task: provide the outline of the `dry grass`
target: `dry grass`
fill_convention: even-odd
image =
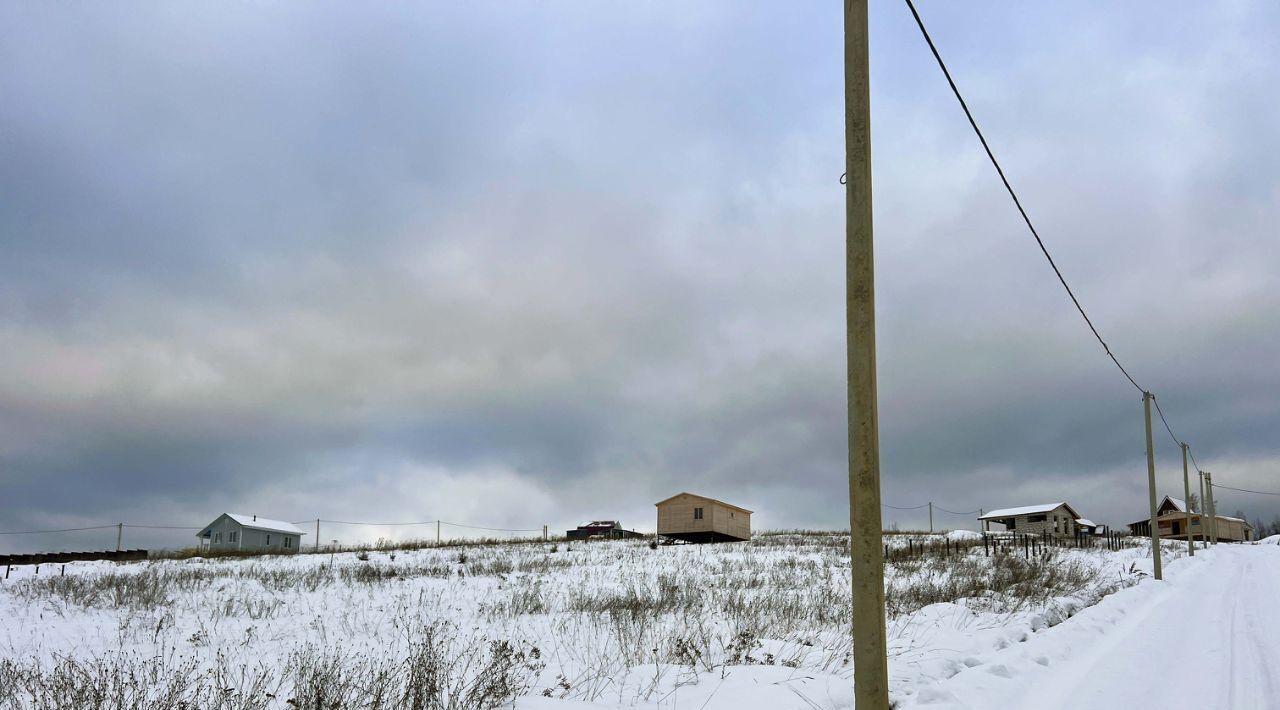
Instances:
[[[116,609],[121,649],[158,644],[164,653],[110,655],[90,661],[63,660],[46,667],[34,661],[0,661],[0,707],[397,708],[483,709],[530,692],[593,701],[627,703],[654,697],[671,667],[703,672],[738,664],[772,664],[819,670],[847,668],[851,606],[847,533],[792,530],[759,534],[748,543],[651,549],[645,540],[379,549],[328,559],[225,558],[159,561],[98,567],[81,574],[27,578],[1,589],[31,605],[41,601],[67,617],[85,610]],[[1086,550],[1026,556],[1011,549],[986,551],[980,539],[940,543],[937,537],[900,535],[885,538],[895,557],[886,567],[886,601],[890,620],[902,620],[931,603],[958,602],[969,609],[1011,613],[1044,607],[1065,596],[1094,599],[1132,580],[1100,580]],[[181,659],[192,647],[243,659],[263,637],[294,639],[282,673],[243,663],[208,670]],[[176,618],[198,619],[199,631],[170,634]],[[637,668],[655,669],[643,682],[635,677]]]

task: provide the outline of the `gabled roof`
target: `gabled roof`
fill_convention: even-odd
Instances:
[[[1078,518],[1075,522],[1080,525],[1087,527],[1097,527],[1097,524],[1092,521],[1088,519],[1082,518]]]
[[[1027,515],[1050,512],[1061,507],[1066,507],[1074,519],[1079,518],[1079,514],[1066,502],[1051,503],[994,510],[979,517],[978,520],[993,520],[999,518],[1008,518]]]
[[[699,495],[686,492],[682,492],[655,503],[655,506],[659,506],[682,496],[688,496],[699,499],[719,504],[729,508],[749,514],[753,513],[753,511],[715,499]]]
[[[225,513],[213,522],[224,516],[230,518],[244,528],[266,531],[302,535],[307,534],[292,523],[250,515]],[[198,532],[197,537],[204,537],[213,523]]]
[[[1157,509],[1164,508],[1166,502],[1170,503],[1177,512],[1187,512],[1187,506],[1185,500],[1174,498],[1166,494]]]

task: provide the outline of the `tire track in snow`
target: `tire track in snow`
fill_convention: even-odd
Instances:
[[[1274,596],[1280,585],[1280,550],[1272,547],[1224,545],[1192,558],[1182,558],[1169,565],[1165,583],[1150,580],[1117,594],[1021,644],[982,658],[982,663],[922,692],[907,706],[973,710],[1001,707],[1063,710],[1090,707],[1222,708],[1226,710],[1278,710],[1280,683],[1280,603]]]

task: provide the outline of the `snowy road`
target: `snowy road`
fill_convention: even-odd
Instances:
[[[1140,707],[1255,710],[1280,709],[1280,550],[1280,546],[1221,545],[1193,558],[1180,558],[1168,566],[1165,582],[1149,580],[1102,601],[1058,626],[1033,635],[1025,642],[993,653],[966,670],[917,695],[913,707],[971,709],[997,707],[1058,709]]]

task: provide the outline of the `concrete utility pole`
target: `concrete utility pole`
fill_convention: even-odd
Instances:
[[[1204,472],[1198,470],[1198,475],[1200,490],[1199,512],[1201,524],[1200,528],[1202,543],[1207,544],[1208,540],[1207,533],[1209,521],[1206,515],[1205,488]]]
[[[318,518],[316,521],[315,544],[315,548],[318,553],[321,547],[320,528],[320,521]]]
[[[441,542],[441,524],[439,520],[437,520],[437,537],[436,541],[438,546]]]
[[[1184,473],[1184,501],[1186,505],[1185,531],[1188,541],[1188,549],[1190,556],[1194,556],[1195,552],[1194,537],[1192,533],[1192,512],[1190,508],[1190,494],[1188,464],[1188,446],[1185,442],[1181,442]]]
[[[1144,391],[1143,395],[1149,487],[1150,521],[1150,530],[1154,570],[1154,578],[1162,581],[1162,563],[1160,551],[1157,512],[1155,473],[1154,455],[1152,433],[1151,408],[1152,394]]]
[[[1205,472],[1209,510],[1211,518],[1211,526],[1210,530],[1211,536],[1211,541],[1213,545],[1218,544],[1219,538],[1218,533],[1216,509],[1216,503],[1213,490],[1212,475],[1210,472]]]
[[[929,519],[930,533],[934,533],[933,518],[933,505],[931,501],[928,503],[929,511]]]
[[[120,551],[122,548],[122,543],[123,523],[118,523],[117,528],[117,534],[116,551]]]
[[[846,143],[846,299],[849,496],[851,539],[852,618],[855,707],[859,710],[889,710],[879,458],[876,371],[870,102],[869,83],[868,0],[846,0],[844,4]]]

